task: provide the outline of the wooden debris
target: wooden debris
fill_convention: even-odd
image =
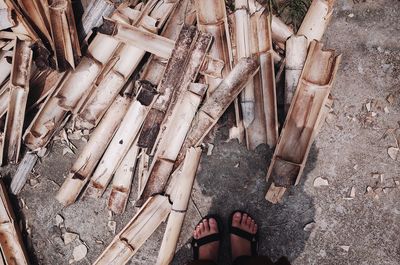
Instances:
[[[181,170],[178,176],[179,180],[175,182],[174,193],[172,197],[173,202],[171,212],[169,216],[165,234],[164,235],[159,252],[156,264],[159,265],[168,265],[173,259],[178,241],[179,236],[186,213],[197,169],[200,161],[201,153],[201,148],[191,148],[187,150],[184,162]]]
[[[93,264],[93,265],[126,264],[139,249],[143,244],[153,233],[156,229],[167,217],[171,210],[171,205],[167,197],[162,195],[155,195],[154,197],[150,197],[144,205],[143,205],[139,211],[125,227],[113,240]]]
[[[152,105],[157,97],[156,92],[152,85],[147,82],[141,82],[141,86],[138,94],[130,105],[115,134],[107,148],[91,178],[87,188],[85,192],[85,196],[89,196],[99,198],[103,193],[110,181],[115,171],[133,143]],[[136,122],[132,122],[133,119]]]
[[[8,51],[0,50],[0,85],[3,85],[9,75],[10,75],[12,67],[11,59],[12,57],[12,52]]]
[[[28,265],[29,263],[27,254],[23,245],[23,242],[17,223],[15,223],[15,218],[14,214],[12,210],[10,201],[7,195],[6,189],[4,184],[0,179],[0,196],[1,200],[0,207],[0,235],[1,233],[0,241],[2,260],[5,259],[5,264],[24,264]]]
[[[288,38],[292,35],[293,35],[293,29],[286,25],[281,19],[274,15],[272,15],[271,22],[272,41],[280,48],[284,50],[285,50],[285,44]]]
[[[2,30],[15,26],[16,24],[12,16],[11,10],[7,9],[9,8],[0,7],[0,30]]]
[[[122,214],[125,210],[128,200],[135,171],[135,169],[139,148],[135,142],[134,142],[125,156],[115,173],[112,183],[111,188],[111,192],[109,196],[108,203],[108,208],[113,212],[117,214]]]
[[[315,41],[311,43],[308,55],[291,105],[283,128],[268,171],[267,180],[271,179],[276,187],[287,188],[298,183],[300,177],[304,168],[309,150],[317,132],[320,120],[323,114],[323,110],[326,103],[337,71],[341,56],[336,56],[333,50],[322,50],[322,44]],[[276,195],[267,192],[266,199],[276,203],[277,199],[270,199]]]
[[[5,129],[4,144],[3,148],[5,153],[4,155],[9,163],[16,163],[19,161],[19,157],[23,128],[25,117],[25,113],[29,89],[29,80],[31,68],[32,52],[30,47],[31,43],[28,41],[23,41],[16,39],[13,57],[13,63],[9,86],[10,94]]]
[[[10,189],[11,193],[17,195],[21,191],[27,180],[30,174],[38,159],[37,153],[27,152],[24,156],[18,167],[18,168],[15,174],[12,178]]]
[[[131,101],[128,96],[118,96],[104,116],[102,120],[91,135],[88,142],[73,165],[68,175],[56,196],[56,199],[65,206],[72,204],[76,199],[87,182],[112,138],[126,112]]]

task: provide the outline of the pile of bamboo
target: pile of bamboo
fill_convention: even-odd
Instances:
[[[90,131],[90,136],[56,195],[56,199],[65,206],[72,204],[81,196],[100,198],[110,185],[107,207],[116,214],[124,213],[130,194],[134,175],[138,178],[138,195],[136,203],[140,210],[93,264],[125,264],[168,216],[168,223],[156,264],[169,264],[173,257],[201,155],[201,144],[225,112],[231,118],[230,137],[245,142],[248,149],[253,150],[262,143],[276,149],[267,176],[269,189],[265,198],[274,203],[280,201],[286,189],[297,183],[304,167],[310,147],[332,103],[329,94],[340,60],[333,50],[323,50],[320,41],[332,14],[333,0],[314,0],[297,33],[255,0],[234,0],[235,11],[227,11],[224,0],[173,0],[126,1],[92,0],[81,19],[75,15],[71,0],[0,0],[0,114],[4,122],[0,154],[1,162],[18,163],[22,143],[27,150],[11,183],[11,192],[18,195],[35,163],[55,136],[69,122],[75,130]],[[276,79],[282,74],[274,69],[285,69],[284,108],[286,119],[279,135]]]

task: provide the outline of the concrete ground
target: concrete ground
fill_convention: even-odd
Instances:
[[[192,200],[181,235],[179,247],[174,264],[183,264],[191,258],[189,243],[192,229],[202,216],[217,212],[225,221],[225,233],[227,229],[227,218],[234,209],[247,210],[258,221],[260,232],[260,254],[270,256],[273,260],[286,255],[293,265],[316,264],[393,265],[400,264],[400,168],[400,161],[395,161],[388,156],[387,149],[396,145],[396,138],[400,140],[400,114],[400,2],[394,0],[366,1],[338,0],[332,21],[324,38],[327,47],[333,48],[344,55],[332,93],[334,100],[333,110],[328,117],[311,150],[305,172],[299,185],[289,190],[281,204],[274,205],[265,201],[264,196],[266,189],[265,176],[273,151],[262,145],[255,151],[247,151],[245,147],[233,141],[225,142],[224,127],[218,132],[212,156],[203,155],[192,196]],[[21,225],[26,228],[24,233],[33,264],[67,264],[72,258],[73,249],[79,241],[65,245],[60,235],[65,232],[56,225],[57,215],[63,216],[66,231],[79,234],[80,240],[89,248],[86,257],[76,264],[91,264],[113,238],[113,233],[108,225],[110,219],[116,220],[116,232],[120,231],[136,211],[131,202],[123,215],[110,217],[105,207],[105,199],[80,201],[65,209],[53,198],[76,155],[62,153],[63,147],[56,141],[49,155],[38,164],[29,184],[25,186],[19,197],[14,199],[18,216],[24,220]],[[154,264],[165,226],[161,226],[132,259],[131,264]],[[224,240],[222,246],[221,264],[230,264],[228,242]],[[329,181],[329,186],[313,187],[314,180],[320,176]],[[13,175],[13,168],[2,169],[5,176]],[[315,222],[313,229],[305,231],[304,226]],[[355,188],[355,197],[349,199],[351,188]],[[366,107],[366,103],[371,103],[370,113]],[[83,142],[75,142],[79,147]],[[132,202],[136,194],[132,194]]]

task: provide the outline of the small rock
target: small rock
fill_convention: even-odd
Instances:
[[[389,107],[384,107],[384,111],[386,114],[390,113],[390,112],[388,108]]]
[[[61,215],[57,214],[56,217],[56,226],[61,227],[59,226],[63,225],[64,221],[64,219]]]
[[[64,244],[66,245],[74,241],[79,238],[79,235],[74,233],[68,232],[64,233],[63,236]]]
[[[369,113],[371,110],[371,102],[368,102],[368,104],[367,102],[365,106],[367,110]]]
[[[311,232],[316,226],[316,223],[315,222],[311,222],[307,224],[306,224],[303,229],[303,230],[307,232]]]
[[[321,177],[317,177],[314,181],[314,187],[328,186],[329,184],[328,180]]]
[[[390,158],[396,161],[398,157],[399,152],[399,148],[397,147],[389,147],[387,151],[388,154]]]
[[[81,260],[86,257],[87,253],[87,247],[83,244],[79,244],[81,245],[76,246],[73,251],[73,257],[74,261],[78,261]]]
[[[214,148],[214,145],[209,143],[206,145],[208,145],[207,152],[207,156],[211,156]]]
[[[395,96],[393,94],[389,94],[386,98],[387,102],[391,104],[393,104],[395,100]]]
[[[114,221],[108,221],[108,225],[107,223],[110,233],[111,231],[114,235],[116,231],[116,222]]]
[[[348,17],[353,18],[354,17],[354,13],[350,13],[349,15],[348,13]]]
[[[350,246],[347,246],[343,245],[341,246],[340,247],[340,248],[347,252],[349,251]]]

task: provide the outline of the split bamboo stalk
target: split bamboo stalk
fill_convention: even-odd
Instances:
[[[223,62],[224,66],[222,73],[222,78],[217,78],[206,76],[206,82],[209,86],[207,94],[211,94],[223,79],[230,72],[232,59],[230,39],[228,30],[225,1],[223,0],[196,0],[195,2],[197,14],[197,22],[199,30],[203,32],[210,33],[213,37],[213,44],[210,49],[209,53],[212,57],[220,60]]]
[[[57,67],[60,71],[64,71],[70,67],[75,68],[81,55],[81,52],[78,38],[72,6],[70,0],[51,0],[49,6],[50,22],[52,38],[54,45],[54,49]]]
[[[115,171],[133,143],[153,103],[157,96],[156,92],[152,85],[147,82],[141,82],[141,87],[139,92],[134,101],[130,105],[119,127],[92,176],[85,192],[85,196],[89,196],[99,198],[104,192]],[[136,122],[132,122],[133,119]]]
[[[142,192],[147,181],[147,179],[146,179],[148,175],[150,162],[150,157],[147,153],[147,150],[142,148],[139,157],[138,173],[137,175],[138,179],[137,184],[137,192],[138,196],[137,199],[139,199],[139,197]]]
[[[11,72],[12,65],[11,60],[11,55],[9,51],[0,50],[0,85],[4,83],[7,78],[8,78]]]
[[[201,155],[201,148],[191,148],[187,150],[184,162],[183,163],[182,170],[179,175],[179,179],[175,184],[175,194],[170,215],[169,215],[167,224],[162,243],[159,252],[156,264],[159,265],[169,265],[173,259],[184,219],[187,211],[189,200],[200,159]]]
[[[23,240],[17,225],[10,201],[7,195],[7,191],[3,181],[0,180],[0,196],[1,200],[0,205],[0,240],[1,252],[0,256],[5,260],[5,264],[29,265],[28,255],[23,245]]]
[[[10,97],[9,101],[5,128],[4,145],[5,157],[7,157],[7,161],[11,163],[17,163],[19,159],[19,155],[21,144],[21,139],[25,116],[25,112],[29,89],[29,79],[31,70],[32,52],[30,47],[31,43],[30,41],[22,41],[17,38],[14,49],[13,62],[9,86],[10,92]]]
[[[56,199],[65,206],[67,206],[75,202],[75,201],[88,181],[95,168],[123,118],[131,101],[129,96],[118,96],[108,110],[97,127],[96,128],[91,135],[89,140],[73,165],[66,179],[57,194]]]
[[[4,116],[6,113],[8,108],[10,96],[9,89],[9,81],[8,81],[1,87],[0,92],[0,118]]]
[[[298,183],[305,165],[308,153],[317,133],[328,97],[341,59],[341,55],[336,56],[334,50],[322,50],[323,44],[313,41],[310,46],[308,54],[292,103],[290,107],[270,166],[267,175],[267,180],[273,181],[274,187],[287,188]],[[275,201],[281,200],[275,197]],[[271,198],[267,194],[267,199]],[[282,192],[278,192],[282,196]]]
[[[6,7],[0,7],[0,30],[2,30],[10,28],[16,25],[16,24],[13,18],[12,19],[12,14],[10,9]]]
[[[258,68],[258,64],[254,59],[248,58],[241,58],[228,75],[219,85],[210,97],[206,99],[194,118],[193,122],[180,151],[176,164],[179,165],[183,160],[186,149],[192,147],[196,147],[200,145],[204,138],[217,122],[228,107],[242,90],[246,84],[255,74]]]
[[[271,24],[272,41],[280,48],[285,51],[285,45],[286,41],[290,36],[294,34],[293,30],[281,20],[281,19],[274,15],[272,15]]]
[[[236,32],[235,32],[237,55],[238,59],[245,57],[249,57],[251,55],[250,40],[250,23],[248,0],[235,0],[235,28]],[[243,121],[243,125],[245,130],[246,131],[250,124],[254,121],[255,105],[254,84],[252,79],[246,85],[246,86],[241,93],[240,100],[240,104],[242,112]]]
[[[101,73],[103,67],[109,60],[120,43],[111,37],[99,33],[92,42],[87,51],[88,55],[83,57],[76,69],[68,74],[63,82],[59,86],[54,93],[49,96],[41,108],[24,134],[24,143],[29,149],[34,150],[44,147],[48,143],[55,132],[61,124],[67,113],[73,110],[82,98],[87,94],[89,89]]]
[[[160,94],[149,113],[143,126],[143,129],[139,137],[138,144],[140,147],[145,148],[152,149],[156,141],[160,131],[160,126],[164,119],[169,105],[174,93],[174,91],[180,84],[183,77],[182,73],[184,73],[186,64],[185,63],[190,54],[190,48],[196,32],[194,28],[184,26],[181,31],[175,45],[174,51],[165,68],[162,79],[158,85],[157,90]]]
[[[313,0],[307,12],[297,33],[297,35],[303,35],[307,38],[309,45],[312,40],[320,41],[331,19],[333,12],[333,7],[335,0]]]
[[[145,54],[145,51],[127,44],[122,44],[120,48],[116,53],[119,59],[103,80],[101,80],[94,90],[76,118],[76,124],[77,128],[86,129],[90,129],[96,126],[98,122],[108,107],[137,67]],[[160,27],[164,26],[166,14],[169,15],[175,7],[175,3],[164,3],[158,5],[156,10],[152,10],[149,15],[151,17],[146,17],[140,21],[136,21],[139,16],[140,18],[140,12],[132,9],[129,10],[133,12],[136,18],[135,23],[143,30],[146,31],[150,28],[154,28],[155,32],[152,33],[158,33]],[[158,14],[157,10],[162,10],[163,14]]]
[[[292,35],[286,42],[285,79],[285,92],[284,94],[285,112],[287,112],[289,108],[299,80],[307,55],[308,46],[308,42],[306,37],[301,35]]]
[[[127,263],[145,242],[154,232],[157,228],[167,217],[171,210],[171,205],[167,196],[157,195],[156,196],[149,198],[139,211],[125,227],[113,240],[93,264],[94,265],[107,265],[111,264],[118,265],[128,264]]]
[[[20,191],[21,191],[27,180],[31,171],[36,163],[38,158],[37,154],[29,152],[27,152],[21,161],[15,174],[12,178],[10,189],[11,193],[15,195],[18,195]]]
[[[49,16],[49,11],[47,1],[45,2],[42,0],[17,0],[21,8],[24,12],[24,15],[27,16],[32,23],[40,32],[45,37],[45,41],[51,43],[50,25]]]
[[[111,187],[112,187],[108,202],[108,208],[113,212],[117,214],[122,214],[125,210],[128,200],[131,189],[132,181],[134,176],[136,164],[138,153],[140,148],[137,146],[136,142],[134,142],[127,153],[116,171],[114,176]]]
[[[166,128],[163,134],[152,162],[146,184],[141,194],[140,199],[143,201],[154,194],[162,192],[164,189],[174,165],[176,159],[178,155],[197,110],[207,89],[207,85],[196,83],[192,83],[180,101],[175,106],[170,118],[165,126]]]

